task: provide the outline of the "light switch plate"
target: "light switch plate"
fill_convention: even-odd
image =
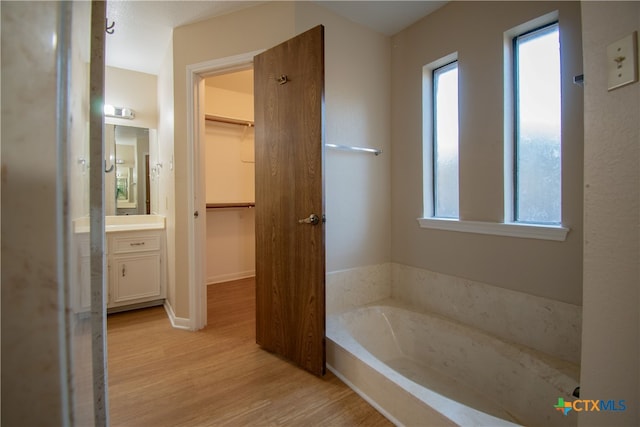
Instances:
[[[631,83],[638,81],[638,59],[637,36],[637,32],[635,32],[607,46],[608,90],[612,90]]]

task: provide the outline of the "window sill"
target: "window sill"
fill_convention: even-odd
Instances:
[[[564,241],[570,229],[560,225],[544,225],[517,223],[498,223],[460,220],[440,218],[417,218],[421,228],[425,228],[461,232],[485,234],[521,238],[525,238],[545,240]]]

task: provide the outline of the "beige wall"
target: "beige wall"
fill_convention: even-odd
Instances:
[[[585,216],[584,285],[581,384],[581,397],[588,399],[626,399],[627,410],[623,412],[584,412],[580,414],[579,426],[640,426],[640,261],[640,237],[638,229],[640,221],[640,82],[607,92],[606,46],[640,28],[640,2],[582,2],[585,79]]]
[[[572,83],[573,75],[582,74],[580,8],[579,2],[451,2],[392,38],[392,259],[396,262],[575,304],[581,304],[582,250],[582,89]],[[504,102],[503,79],[504,31],[558,9],[561,29],[563,121],[563,223],[572,229],[565,243],[425,229],[421,229],[415,219],[423,215],[422,66],[457,51],[460,71],[460,215],[463,220],[502,222],[504,218],[503,168]]]
[[[157,128],[158,115],[157,76],[150,74],[129,70],[112,67],[105,67],[105,104],[109,104],[117,107],[126,107],[135,110],[135,118],[131,120],[127,119],[109,118],[105,118],[106,122],[119,125],[154,129]]]
[[[177,317],[188,317],[188,281],[187,238],[187,176],[192,172],[187,170],[186,85],[186,67],[191,64],[272,47],[320,23],[326,26],[326,140],[338,144],[369,146],[389,150],[389,57],[388,38],[345,20],[313,4],[305,2],[270,2],[263,5],[175,29],[174,34],[174,61],[175,127],[176,209],[176,290],[174,306]],[[374,264],[389,261],[389,224],[390,220],[389,189],[389,155],[376,157],[359,154],[327,152],[325,173],[327,228],[327,271],[362,265]]]
[[[167,300],[170,305],[174,304],[176,291],[175,270],[176,255],[175,236],[175,188],[174,183],[175,179],[174,156],[174,100],[173,53],[172,46],[169,46],[162,63],[157,79],[158,118],[157,123],[157,145],[158,149],[154,156],[163,166],[159,169],[158,184],[158,196],[157,213],[166,216],[167,250]]]
[[[325,155],[326,266],[328,272],[350,268],[385,263],[390,261],[390,158],[390,42],[389,38],[338,16],[329,11],[310,2],[299,2],[296,11],[296,32],[300,33],[319,24],[325,25],[325,108],[326,114],[325,143],[383,149],[382,155],[343,152],[327,149]]]

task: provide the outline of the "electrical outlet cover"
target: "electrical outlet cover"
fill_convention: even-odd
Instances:
[[[638,81],[638,61],[637,57],[638,53],[637,44],[637,31],[607,46],[608,89],[612,90],[628,84]]]

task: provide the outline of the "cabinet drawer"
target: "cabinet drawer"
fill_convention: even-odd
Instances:
[[[112,253],[125,253],[160,250],[160,235],[147,235],[145,236],[141,236],[113,237],[113,242]]]

